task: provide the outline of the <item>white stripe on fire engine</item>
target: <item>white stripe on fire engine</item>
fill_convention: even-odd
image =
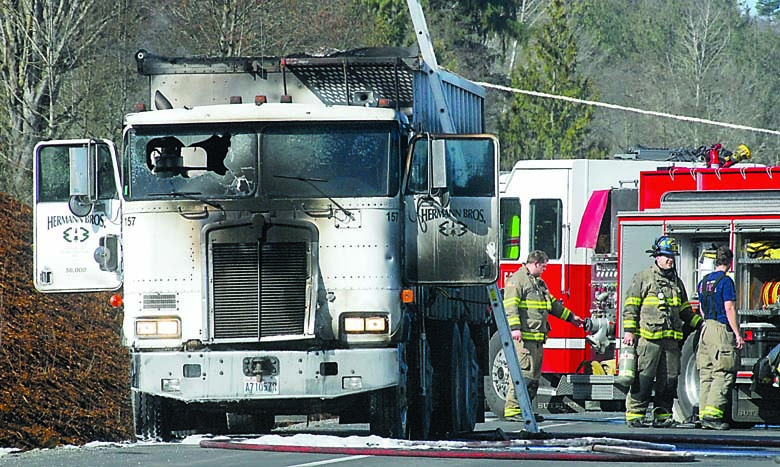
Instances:
[[[571,338],[548,338],[545,344],[544,343],[544,348],[553,349],[585,349],[585,339]]]

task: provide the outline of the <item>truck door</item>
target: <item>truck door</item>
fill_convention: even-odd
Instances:
[[[36,289],[42,292],[58,292],[113,290],[121,287],[121,217],[116,148],[112,142],[104,140],[65,140],[38,143],[34,151],[34,282]]]
[[[496,281],[498,273],[498,142],[494,137],[486,135],[426,135],[412,140],[410,162],[405,189],[405,276],[410,282],[433,284],[488,284]]]

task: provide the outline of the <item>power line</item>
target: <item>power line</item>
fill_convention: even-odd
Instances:
[[[540,97],[556,99],[581,104],[589,105],[611,109],[637,113],[647,115],[674,119],[678,120],[717,126],[739,130],[743,130],[780,136],[780,131],[722,122],[699,118],[652,111],[601,102],[586,100],[570,97],[520,89],[483,82],[475,83],[488,88],[492,88],[504,91]]]

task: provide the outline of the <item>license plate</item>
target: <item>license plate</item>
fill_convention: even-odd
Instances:
[[[244,384],[244,391],[245,395],[256,395],[279,394],[279,386],[277,377],[269,376],[261,379],[254,377],[246,378]]]

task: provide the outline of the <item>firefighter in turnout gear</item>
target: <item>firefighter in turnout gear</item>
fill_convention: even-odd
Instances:
[[[677,240],[666,235],[658,238],[648,252],[654,259],[654,263],[646,269],[635,274],[627,291],[622,315],[624,335],[623,345],[637,345],[637,371],[626,400],[626,424],[631,427],[642,427],[651,398],[653,403],[653,427],[670,427],[673,423],[671,408],[676,394],[677,382],[680,371],[680,344],[683,338],[683,322],[694,328],[701,327],[701,317],[693,312],[684,285],[677,275],[674,265],[674,257],[680,254]]]
[[[705,321],[703,327],[696,356],[700,374],[699,418],[703,429],[727,430],[731,427],[724,420],[724,410],[728,405],[728,397],[734,384],[739,364],[739,351],[745,344],[740,332],[735,305],[736,295],[734,282],[727,274],[733,259],[733,252],[724,245],[717,248],[715,263],[715,271],[704,277],[698,286],[700,306]]]
[[[530,253],[524,266],[509,277],[505,284],[503,302],[520,364],[530,399],[534,399],[538,390],[543,356],[543,345],[550,330],[548,314],[567,321],[579,327],[583,326],[583,320],[550,294],[547,286],[540,276],[546,268],[549,259],[547,254],[539,249]],[[505,420],[524,422],[519,404],[515,395],[514,385],[510,384],[507,393],[504,415]],[[537,421],[541,421],[541,417],[537,416]]]

